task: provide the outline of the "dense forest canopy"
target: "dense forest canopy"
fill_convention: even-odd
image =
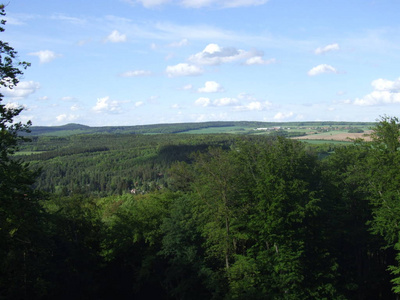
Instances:
[[[275,135],[187,134],[140,135],[136,134],[94,134],[59,136],[34,136],[18,146],[24,155],[11,156],[11,161],[29,162],[29,168],[39,174],[29,173],[36,192],[25,199],[39,206],[32,212],[37,227],[29,228],[30,242],[24,253],[16,252],[11,257],[26,267],[5,272],[1,287],[5,298],[12,298],[27,290],[36,299],[83,297],[106,299],[117,297],[123,299],[157,297],[161,299],[395,299],[398,291],[399,206],[398,202],[399,124],[397,118],[383,117],[374,129],[372,142],[358,141],[345,144],[309,144]],[[20,228],[7,232],[15,243]],[[29,278],[21,288],[20,278]]]

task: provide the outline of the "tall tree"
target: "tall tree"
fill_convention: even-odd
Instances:
[[[368,178],[364,187],[371,193],[370,202],[372,206],[372,214],[373,218],[370,224],[373,233],[380,235],[385,239],[386,244],[386,248],[397,250],[397,264],[390,261],[384,261],[388,265],[392,264],[389,268],[394,276],[392,282],[394,285],[393,289],[396,294],[400,294],[400,190],[400,176],[398,171],[400,167],[400,123],[397,117],[383,116],[373,130],[372,137],[374,141],[374,146],[367,162]]]
[[[15,118],[19,115],[23,108],[18,106],[17,108],[2,103],[4,95],[0,94],[0,297],[4,299],[13,298],[24,298],[34,290],[39,292],[41,283],[38,276],[39,269],[37,264],[41,255],[38,245],[41,231],[39,227],[41,215],[36,193],[32,190],[31,186],[34,181],[35,174],[29,170],[27,165],[12,156],[18,148],[18,144],[21,140],[19,133],[28,129],[30,122],[26,124],[15,122]],[[30,65],[25,62],[18,62],[17,53],[7,42],[0,41],[0,89],[12,89],[18,84],[20,76],[24,73],[21,71]],[[0,4],[0,15],[5,16],[5,6]],[[0,32],[4,31],[5,20],[1,20]]]

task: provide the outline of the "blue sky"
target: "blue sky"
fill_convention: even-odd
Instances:
[[[6,8],[6,29],[1,38],[17,50],[20,60],[32,62],[14,90],[0,90],[5,96],[3,100],[9,107],[24,105],[21,121],[32,120],[33,125],[60,125],[68,123],[78,123],[92,126],[123,125],[215,121],[374,121],[382,115],[400,116],[400,1],[396,0],[120,0],[10,0]]]

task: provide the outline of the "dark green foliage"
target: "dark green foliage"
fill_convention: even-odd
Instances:
[[[43,169],[41,175],[37,180],[36,186],[42,190],[63,195],[68,195],[74,193],[89,194],[101,196],[126,193],[133,189],[138,193],[144,193],[168,187],[167,170],[173,162],[180,161],[191,162],[190,154],[197,151],[205,151],[210,145],[217,145],[227,148],[232,144],[235,138],[231,136],[213,135],[214,136],[185,135],[108,135],[81,135],[61,138],[49,137],[41,137],[23,145],[23,151],[39,151],[39,153],[23,156],[24,160],[31,163],[31,167]]]
[[[324,189],[327,199],[324,208],[326,212],[324,216],[325,224],[332,228],[330,239],[326,242],[330,244],[331,252],[337,259],[339,267],[340,279],[337,285],[349,299],[391,299],[390,284],[390,276],[386,269],[393,259],[393,250],[381,248],[386,244],[381,237],[371,235],[369,224],[373,218],[371,202],[371,195],[365,187],[370,179],[366,163],[371,149],[365,146],[354,146],[336,149],[335,154],[330,156],[324,163]]]
[[[42,267],[45,262],[43,258],[46,254],[45,246],[47,242],[42,235],[44,217],[38,202],[39,194],[32,189],[36,173],[29,170],[28,165],[19,160],[15,160],[11,157],[18,149],[18,144],[22,139],[19,135],[22,131],[27,131],[30,123],[23,124],[14,120],[21,112],[22,108],[14,108],[2,104],[2,97],[0,93],[0,299],[27,299],[29,294],[33,298],[42,294],[46,287],[43,277]],[[23,69],[30,65],[24,62],[16,62],[17,52],[7,43],[0,40],[0,87],[5,88],[13,88],[17,85]],[[0,15],[5,16],[4,5],[0,5]],[[4,31],[4,27],[0,25],[0,32]],[[3,19],[1,25],[6,24]]]
[[[57,191],[44,206],[50,217],[46,219],[42,237],[46,242],[42,256],[48,264],[41,271],[36,288],[47,298],[80,297],[106,299],[116,297],[120,299],[145,298],[172,299],[394,299],[390,282],[397,283],[398,269],[395,257],[398,241],[396,200],[398,156],[383,145],[359,144],[349,147],[327,146],[319,150],[331,153],[323,161],[311,146],[279,137],[235,137],[220,135],[162,135],[158,136],[122,135],[86,135],[61,138],[42,137],[24,146],[26,150],[32,147],[48,151],[26,157],[51,172],[52,166],[66,178],[80,178]],[[129,185],[121,189],[122,195],[112,195],[98,199],[90,188],[97,180],[116,193],[120,174],[124,174]],[[161,190],[142,187],[155,183],[164,185]],[[126,193],[132,186],[136,188],[136,194]],[[390,200],[390,207],[382,206]],[[390,265],[392,274],[387,270]]]
[[[363,133],[364,131],[363,129],[359,128],[352,128],[348,130],[348,133]]]

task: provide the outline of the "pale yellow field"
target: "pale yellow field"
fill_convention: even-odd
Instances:
[[[371,139],[369,135],[372,131],[366,131],[363,133],[339,133],[335,134],[334,132],[330,132],[325,134],[311,134],[306,136],[296,137],[292,139],[311,140],[324,140],[345,141],[350,141],[351,139],[355,139],[360,138],[366,141],[371,141]]]

